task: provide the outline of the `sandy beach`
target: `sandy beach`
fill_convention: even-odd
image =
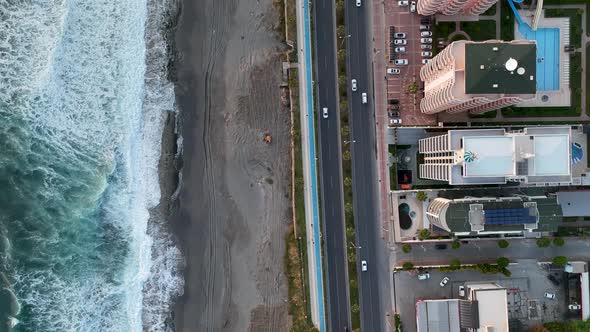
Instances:
[[[272,25],[278,23],[278,16],[270,0],[184,0],[176,34],[176,43],[179,59],[176,64],[176,95],[181,114],[181,133],[184,138],[183,181],[177,212],[171,223],[186,261],[184,295],[177,301],[174,312],[174,322],[176,331],[286,331],[289,327],[286,278],[284,274],[285,235],[290,217],[289,181],[290,177],[289,136],[289,112],[280,102],[281,69],[280,54],[285,49]],[[263,133],[270,133],[273,139],[271,145],[263,142]]]

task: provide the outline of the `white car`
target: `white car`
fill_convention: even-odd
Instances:
[[[365,104],[367,103],[367,94],[368,93],[364,92],[362,94],[362,103]]]
[[[412,1],[410,5],[410,12],[414,13],[415,11],[416,13],[416,2],[414,1]]]
[[[460,297],[464,297],[465,295],[465,286],[461,285],[460,287],[459,285],[459,295]]]
[[[395,59],[394,62],[395,65],[408,65],[408,60],[406,59]]]
[[[396,68],[387,68],[387,71],[386,69],[387,74],[400,74],[400,69]]]
[[[394,52],[398,53],[405,52],[406,52],[406,51],[405,47],[395,47]]]
[[[361,265],[361,270],[363,271],[367,271],[367,262],[364,260],[362,260]]]
[[[418,277],[419,280],[426,280],[430,278],[430,274],[427,272],[421,274],[419,274]]]
[[[402,39],[406,38],[406,34],[402,32],[398,32],[394,34],[394,38],[401,39]]]
[[[389,123],[392,125],[401,125],[402,121],[402,120],[398,118],[396,119],[389,119]]]
[[[328,118],[328,109],[329,108],[325,107],[323,109],[322,115],[323,113],[323,117],[324,119]]]
[[[357,91],[357,81],[356,79],[352,79],[351,82],[351,90],[353,91]]]
[[[556,297],[555,293],[550,293],[546,292],[545,294],[544,292],[544,297],[550,299],[556,299]]]
[[[426,44],[422,44],[421,43],[420,48],[424,50],[425,49],[432,49],[432,45]]]
[[[422,59],[422,64],[426,65],[427,64],[431,62],[431,59]]]
[[[356,7],[361,7],[361,0],[356,0]]]
[[[449,277],[447,277],[445,276],[441,281],[439,284],[441,287],[445,287],[448,283],[449,281]]]
[[[394,45],[406,45],[407,43],[408,42],[404,39],[397,39],[395,40],[394,41]]]
[[[581,305],[579,304],[569,304],[568,307],[569,310],[579,310],[581,309]]]
[[[405,0],[400,0],[402,1],[398,1],[398,6],[407,6],[409,5],[409,1]]]
[[[422,51],[421,54],[422,57],[430,57],[432,56],[432,52],[428,51]]]
[[[420,34],[421,37],[430,37],[432,36],[432,32],[430,31],[421,31]]]
[[[430,26],[428,25],[420,25],[419,28],[421,31],[426,30],[430,30]]]
[[[421,38],[420,41],[423,44],[428,44],[432,43],[432,38]]]

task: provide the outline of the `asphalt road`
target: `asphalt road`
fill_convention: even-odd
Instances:
[[[319,0],[314,3],[314,23],[315,59],[317,104],[318,128],[321,200],[323,228],[324,258],[326,264],[327,298],[328,309],[327,314],[328,330],[333,331],[342,331],[344,327],[350,327],[347,263],[343,193],[340,126],[337,75],[335,9],[333,0]],[[323,117],[323,108],[328,108],[328,118]]]
[[[362,7],[356,7],[354,1],[349,0],[345,1],[346,22],[347,44],[347,70],[349,82],[353,78],[357,80],[358,91],[349,93],[350,131],[351,138],[352,172],[354,217],[356,225],[357,269],[359,276],[359,288],[361,319],[361,331],[383,331],[383,315],[380,310],[380,293],[378,289],[378,275],[379,269],[377,257],[377,248],[379,239],[378,197],[376,158],[375,123],[373,96],[372,52],[370,42],[372,38],[370,34],[369,1],[363,1]],[[368,271],[362,273],[360,264],[364,259],[367,263]],[[362,92],[367,92],[368,102],[363,105],[361,97]]]

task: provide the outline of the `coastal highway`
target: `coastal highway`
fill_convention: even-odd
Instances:
[[[319,163],[323,227],[324,257],[326,264],[327,302],[328,306],[327,319],[329,331],[341,331],[346,327],[350,327],[347,262],[343,192],[340,124],[337,77],[338,73],[336,53],[336,40],[335,9],[333,0],[316,0],[313,7],[315,31],[315,60],[317,104],[316,110],[318,129]],[[323,108],[328,108],[328,117],[324,119]]]
[[[361,7],[356,7],[353,0],[345,0],[345,8],[346,34],[350,36],[347,41],[347,66],[348,80],[357,79],[358,91],[349,93],[349,111],[351,143],[353,201],[354,218],[356,229],[357,269],[359,276],[359,288],[361,323],[361,331],[385,331],[382,325],[384,321],[380,306],[380,295],[378,289],[378,273],[377,246],[379,240],[378,195],[376,160],[375,122],[373,96],[372,51],[369,46],[373,36],[369,35],[370,28],[369,11],[370,1],[363,1]],[[362,273],[360,265],[362,260],[367,261],[368,270]],[[361,92],[366,92],[368,97],[367,103],[363,104],[361,100]]]

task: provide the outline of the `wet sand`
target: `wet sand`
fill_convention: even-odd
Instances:
[[[285,234],[290,216],[289,181],[290,177],[289,142],[289,113],[280,102],[281,65],[279,57],[284,46],[272,28],[279,19],[270,0],[184,0],[176,35],[176,46],[179,57],[176,67],[176,88],[181,117],[181,132],[184,138],[183,177],[178,210],[171,223],[186,261],[184,295],[177,301],[174,312],[174,323],[177,331],[283,331],[289,328],[286,278],[284,274]],[[270,133],[273,138],[271,145],[262,141],[263,133]]]

